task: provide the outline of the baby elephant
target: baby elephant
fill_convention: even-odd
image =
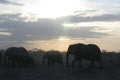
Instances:
[[[51,50],[53,51],[46,51],[48,52],[44,53],[43,58],[43,64],[46,62],[50,68],[52,66],[53,67],[55,63],[63,65],[63,56],[59,51],[55,51]]]

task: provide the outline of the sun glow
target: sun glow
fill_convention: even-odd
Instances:
[[[45,0],[41,1],[37,1],[37,2],[32,4],[28,4],[25,6],[24,6],[23,10],[27,13],[37,14],[36,15],[37,17],[42,18],[55,18],[59,17],[73,14],[75,11],[80,10],[85,10],[86,8],[86,2],[82,0],[78,1],[79,0]]]
[[[69,41],[70,39],[64,36],[62,36],[57,40],[62,41]]]
[[[12,34],[8,32],[0,32],[0,37],[1,35],[6,36],[11,36]]]

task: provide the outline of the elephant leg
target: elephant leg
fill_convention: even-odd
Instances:
[[[23,65],[21,60],[17,60],[19,61],[17,62],[19,67],[23,67],[21,66]]]
[[[5,59],[7,58],[3,59],[4,65],[7,65],[7,60]]]
[[[24,65],[24,67],[29,67],[29,60],[26,58],[25,57],[22,61]]]
[[[5,62],[7,66],[12,65],[10,64],[12,61],[9,57],[5,59]]]
[[[24,67],[29,67],[30,65],[28,64],[30,64],[28,59],[26,58],[22,60],[22,61],[24,65]]]
[[[48,58],[48,66],[51,67],[51,62]]]
[[[5,58],[3,61],[5,66],[7,63]]]
[[[43,59],[42,62],[43,65],[45,63],[45,59]]]
[[[75,62],[77,61],[77,57],[75,55],[71,65],[73,67],[75,67]]]
[[[54,66],[54,61],[52,59],[51,64],[53,68]]]
[[[79,62],[79,67],[82,67],[82,59],[80,57]]]
[[[99,63],[102,69],[103,67],[104,69],[103,63],[100,61]]]
[[[33,61],[29,62],[30,64],[30,66],[34,66],[35,65]]]
[[[35,65],[34,62],[35,64],[34,60],[35,59],[31,59],[29,63],[32,65],[30,66],[34,66]]]
[[[97,60],[100,65],[101,68],[104,68],[102,59],[101,58]]]
[[[60,62],[61,66],[63,66],[63,61]]]
[[[6,62],[7,66],[12,65],[10,63],[13,61],[11,59],[7,59]]]
[[[25,67],[25,62],[27,62],[22,59],[19,60],[20,66],[21,67]]]
[[[11,60],[8,56],[7,57],[6,56],[4,60],[5,64],[5,65],[9,66],[9,64]]]
[[[13,58],[11,61],[12,66],[15,66],[15,60]]]
[[[94,64],[94,60],[91,60],[91,66],[90,64],[91,68],[95,67],[93,66]]]

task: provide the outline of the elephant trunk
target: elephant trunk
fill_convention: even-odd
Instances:
[[[7,63],[6,60],[6,55],[4,55],[4,63],[6,64]]]
[[[70,54],[67,50],[66,59],[66,65],[68,68],[69,64],[69,56]]]
[[[5,66],[8,62],[8,58],[7,60],[8,55],[6,54],[4,54],[4,59],[3,59]]]

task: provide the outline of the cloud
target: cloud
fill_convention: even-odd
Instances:
[[[7,22],[12,21],[23,21],[28,18],[24,17],[19,17],[22,15],[19,13],[15,14],[11,14],[7,13],[9,14],[1,14],[0,17],[0,22],[5,22],[9,21]]]
[[[10,36],[11,34],[12,33],[4,32],[0,32],[0,35]]]
[[[2,4],[13,5],[22,6],[24,5],[19,3],[13,2],[12,2],[5,0],[0,0],[0,3]]]
[[[97,27],[91,27],[87,26],[89,27],[75,27],[77,28],[71,27],[67,28],[67,34],[66,35],[70,38],[98,38],[109,35],[109,33],[95,32],[97,31],[95,31]],[[104,29],[99,27],[99,28],[97,29],[102,30]]]
[[[116,21],[120,21],[120,14],[115,14],[109,13],[96,15],[90,16],[84,16],[89,13],[82,12],[78,12],[80,11],[76,12],[75,11],[76,15],[71,15],[64,17],[63,17],[60,19],[65,21],[64,22],[70,23],[74,23],[85,22],[89,22],[100,21],[111,22],[109,21],[115,22]],[[90,12],[91,12],[91,11],[90,10]]]
[[[24,18],[22,17],[18,17],[21,15],[19,14],[12,15],[10,14],[11,15],[7,14],[6,13],[5,17],[2,16],[4,19],[3,23],[2,21],[1,24],[2,28],[7,28],[8,30],[8,32],[12,33],[12,34],[9,39],[11,40],[13,40],[11,39],[20,41],[29,40],[27,39],[32,40],[46,40],[58,38],[62,35],[63,35],[64,28],[61,23],[58,22],[54,20],[50,19],[40,19],[37,21],[33,22],[29,21],[30,22],[24,22]],[[7,16],[9,17],[6,17]],[[7,18],[9,19],[6,19]]]
[[[0,34],[0,41],[16,41],[18,43],[24,43],[25,41],[46,40],[58,39],[59,38],[62,36],[64,36],[68,37],[72,39],[77,38],[96,38],[103,37],[109,35],[109,33],[103,33],[94,31],[96,30],[94,29],[98,27],[88,27],[90,26],[82,27],[77,27],[65,28],[62,24],[64,23],[58,19],[46,19],[42,18],[37,21],[31,22],[33,21],[26,22],[24,21],[25,17],[20,17],[20,14],[4,14],[4,16],[2,15],[0,15],[0,19],[2,19],[0,23],[0,30],[4,30],[0,32],[4,32],[4,35],[6,31],[7,34],[5,35],[11,34],[8,36],[3,35],[1,36]],[[98,29],[101,30],[101,28]]]

